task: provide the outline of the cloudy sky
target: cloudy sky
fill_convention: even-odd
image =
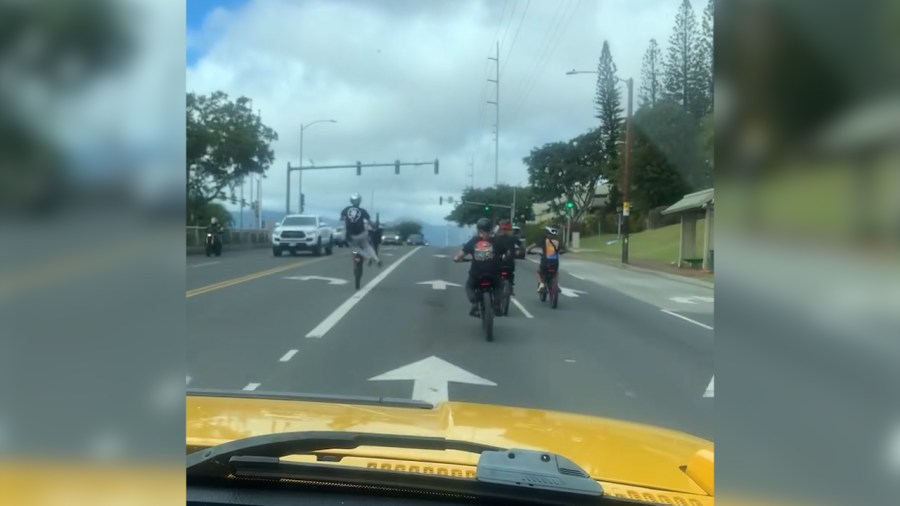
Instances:
[[[595,83],[594,75],[565,76],[567,69],[595,70],[604,39],[608,40],[621,77],[639,77],[642,57],[650,38],[656,37],[665,50],[679,0],[190,0],[187,9],[187,90],[205,94],[220,89],[232,96],[246,95],[281,137],[274,145],[276,159],[263,185],[264,209],[284,211],[287,163],[297,166],[300,157],[300,124],[327,118],[338,122],[313,125],[305,130],[304,164],[329,165],[355,163],[440,160],[440,175],[435,176],[430,166],[403,168],[397,177],[391,168],[364,169],[361,178],[353,170],[309,171],[302,177],[308,211],[334,215],[347,201],[349,193],[357,191],[364,196],[364,205],[390,219],[409,215],[430,223],[440,223],[450,209],[437,203],[440,195],[457,196],[470,182],[470,160],[476,187],[494,184],[494,106],[485,102],[494,96],[494,62],[488,60],[500,40],[500,131],[499,182],[513,184],[527,184],[527,174],[522,159],[536,145],[570,138],[594,126],[592,101]],[[291,211],[297,212],[297,173],[292,174]],[[694,1],[698,17],[703,5]]]

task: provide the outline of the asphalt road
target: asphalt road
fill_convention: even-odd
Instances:
[[[477,319],[467,316],[469,306],[462,288],[469,264],[453,264],[451,248],[382,247],[384,267],[365,268],[362,291],[354,292],[349,250],[336,248],[333,256],[313,257],[309,255],[274,257],[270,250],[226,252],[220,258],[190,257],[187,264],[188,385],[199,388],[416,398],[433,402],[444,398],[590,414],[637,421],[713,438],[713,289],[648,273],[623,270],[563,256],[561,283],[564,293],[556,310],[540,302],[535,291],[537,265],[530,259],[518,262],[516,303],[510,305],[510,316],[495,319],[495,342],[486,342]]]

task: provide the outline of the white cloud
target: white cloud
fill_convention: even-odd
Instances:
[[[508,62],[506,58],[527,1],[510,1],[501,20],[501,1],[308,1],[256,0],[231,13],[217,11],[198,33],[190,34],[191,44],[207,50],[187,73],[187,90],[205,93],[220,89],[234,96],[247,95],[281,138],[275,145],[276,161],[263,188],[266,209],[284,210],[286,164],[299,162],[300,124],[331,117],[339,123],[316,125],[305,131],[304,158],[321,165],[362,162],[418,161],[441,160],[441,175],[433,176],[431,167],[403,168],[399,177],[389,168],[365,170],[361,178],[352,170],[304,173],[303,182],[308,210],[332,214],[342,207],[351,191],[361,191],[366,201],[374,188],[377,208],[385,216],[416,216],[437,224],[450,209],[438,206],[438,195],[457,195],[468,182],[468,159],[475,158],[475,186],[493,185],[493,106],[482,103],[493,96],[493,89],[485,81],[494,74],[487,57],[493,50],[495,34],[506,35],[501,50],[500,182],[516,183],[528,182],[522,159],[537,144],[570,138],[594,126],[592,75],[565,76],[569,68],[595,70],[603,41],[608,39],[621,76],[639,78],[641,59],[650,38],[655,37],[665,47],[678,3],[674,0],[531,1]],[[293,177],[292,204],[296,210],[296,172]]]

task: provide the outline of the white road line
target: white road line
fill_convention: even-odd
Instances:
[[[709,330],[714,330],[713,327],[707,325],[694,320],[669,310],[664,309],[660,311],[684,320]]]
[[[570,274],[574,277],[580,280],[584,281],[585,279],[585,278],[576,274],[570,272],[569,274]]]
[[[704,394],[703,395],[704,398],[713,398],[714,396],[714,376],[713,376]]]
[[[211,261],[213,262],[208,262],[196,264],[189,265],[189,267],[195,268],[196,267],[202,267],[222,263],[219,261]]]
[[[407,253],[391,264],[378,275],[338,307],[318,325],[305,336],[307,338],[321,338],[332,328],[368,293],[392,272],[398,266],[422,247],[420,246]]]
[[[186,385],[189,385],[192,379],[192,377],[190,376],[186,376]]]
[[[534,318],[533,315],[528,312],[521,303],[514,298],[510,298],[511,302],[515,304],[516,306],[526,317],[530,319]]]
[[[253,391],[257,389],[260,385],[260,383],[249,383],[242,389],[245,391]]]
[[[278,360],[281,362],[287,362],[299,351],[296,349],[291,349],[284,355]]]

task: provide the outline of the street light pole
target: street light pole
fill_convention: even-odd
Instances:
[[[624,219],[623,228],[622,259],[622,263],[628,264],[629,260],[628,256],[629,252],[629,225],[630,203],[630,168],[632,141],[631,131],[633,111],[633,78],[626,79],[628,94],[628,100],[626,126],[626,138],[625,161],[623,175],[623,215]]]
[[[298,176],[299,183],[298,208],[299,213],[304,213],[304,202],[302,190],[302,178],[303,156],[304,134],[305,129],[315,124],[324,122],[335,123],[338,121],[331,119],[323,119],[314,121],[308,124],[301,124],[300,141],[300,164],[297,169],[299,173]],[[289,174],[288,176],[288,184],[289,182]]]

